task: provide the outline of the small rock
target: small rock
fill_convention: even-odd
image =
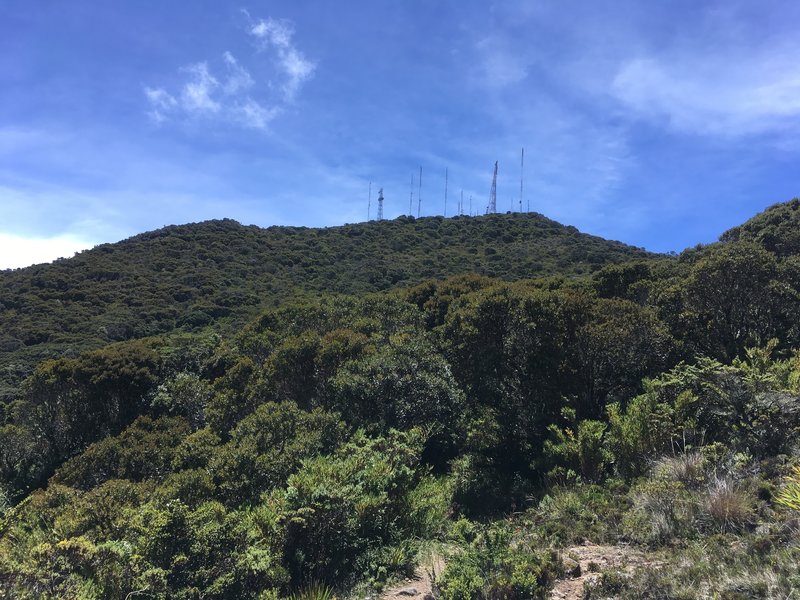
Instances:
[[[564,558],[562,562],[565,573],[571,577],[579,577],[581,574],[581,568],[580,564],[576,561],[570,558]]]
[[[423,600],[435,600],[434,596],[430,593],[426,593],[423,597]]]
[[[409,596],[411,597],[419,595],[419,593],[416,588],[412,587],[407,587],[399,590],[397,593],[398,596]]]

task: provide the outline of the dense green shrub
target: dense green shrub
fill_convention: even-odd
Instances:
[[[381,575],[370,571],[370,563],[382,547],[394,545],[411,536],[427,534],[424,528],[432,521],[447,516],[442,510],[449,504],[439,490],[439,500],[426,499],[417,488],[422,485],[429,490],[431,484],[420,465],[420,459],[425,440],[420,430],[413,430],[407,433],[392,431],[385,437],[369,438],[360,432],[333,455],[309,459],[300,470],[289,478],[286,489],[275,497],[281,508],[286,528],[286,560],[295,582],[311,579],[340,584],[353,575]]]
[[[477,526],[459,529],[468,535],[459,540],[460,546],[448,559],[447,566],[436,583],[444,600],[490,600],[501,598],[512,600],[516,599],[545,598],[550,584],[559,573],[560,564],[554,553],[540,550],[527,544],[525,539],[515,539],[509,527],[501,523],[488,527]]]

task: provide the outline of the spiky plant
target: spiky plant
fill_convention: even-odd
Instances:
[[[795,466],[791,474],[786,477],[784,481],[784,487],[776,497],[776,502],[784,506],[794,510],[800,510],[800,466]]]

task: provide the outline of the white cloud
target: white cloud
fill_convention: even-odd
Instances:
[[[240,123],[248,127],[256,129],[265,129],[273,119],[280,115],[281,109],[277,107],[272,107],[266,108],[251,98],[247,98],[240,104],[236,106],[235,113]]]
[[[251,75],[230,52],[226,51],[222,56],[226,72],[219,80],[211,71],[208,63],[202,62],[185,67],[180,70],[188,75],[188,81],[184,82],[177,97],[162,88],[145,87],[144,92],[150,107],[148,114],[156,123],[163,123],[171,117],[214,118],[256,129],[265,129],[269,123],[280,111],[275,107],[265,107],[248,94],[255,82]]]
[[[277,84],[269,82],[259,88],[258,83],[249,70],[229,51],[223,52],[221,63],[214,68],[204,61],[181,68],[186,77],[174,94],[161,87],[145,87],[144,91],[149,107],[147,113],[155,123],[161,124],[172,118],[213,119],[254,129],[263,130],[293,102],[303,83],[311,78],[317,66],[293,44],[294,28],[289,22],[272,19],[253,20],[247,12],[243,11],[249,22],[247,34],[257,39],[259,52],[271,51],[274,55],[277,71]],[[280,89],[280,96],[269,98],[269,88],[276,86]]]
[[[294,27],[287,21],[268,18],[252,21],[249,30],[250,35],[257,39],[262,50],[274,50],[276,54],[276,62],[285,79],[282,85],[285,101],[292,101],[304,82],[311,78],[316,68],[316,64],[308,59],[293,45]]]
[[[728,137],[796,130],[800,120],[800,66],[795,59],[800,48],[782,48],[768,45],[759,49],[750,48],[738,54],[720,53],[694,47],[695,56],[677,55],[651,56],[624,61],[613,78],[611,89],[612,95],[644,118],[668,121],[671,126],[682,131]]]
[[[222,55],[228,69],[228,76],[223,85],[223,92],[227,95],[236,95],[251,88],[255,83],[249,72],[241,66],[237,60],[230,52],[227,51]]]
[[[59,258],[68,258],[80,251],[93,247],[94,243],[69,236],[59,236],[48,238],[29,238],[0,232],[0,269],[20,268],[36,264],[51,262]]]
[[[220,103],[212,98],[220,86],[216,78],[209,73],[207,64],[203,62],[186,67],[185,71],[190,74],[191,80],[184,85],[181,95],[181,105],[188,113],[217,113],[221,107]]]
[[[154,121],[160,123],[166,120],[166,115],[174,109],[178,104],[176,99],[162,88],[153,88],[145,87],[145,94],[152,108],[148,113]]]

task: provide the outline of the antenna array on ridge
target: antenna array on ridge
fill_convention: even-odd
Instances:
[[[423,167],[419,166],[419,179],[415,183],[415,173],[412,172],[409,194],[409,216],[413,216],[415,184],[417,184],[417,218],[421,217],[422,211],[422,181]],[[530,212],[530,197],[525,198],[524,189],[524,156],[525,152],[524,146],[521,150],[520,165],[520,185],[518,202],[512,196],[511,205],[511,213],[517,204],[519,212],[523,212],[524,200],[527,200],[527,211]],[[495,161],[488,204],[486,206],[486,214],[497,214],[497,181],[499,165],[499,161]],[[459,216],[466,214],[473,216],[480,214],[478,208],[473,214],[472,195],[469,196],[469,208],[468,212],[464,200],[464,191],[462,187],[457,203],[457,207],[454,214]],[[449,187],[449,168],[446,168],[444,186],[444,215],[446,218],[448,213]],[[384,203],[383,188],[379,189],[378,200],[377,220],[384,220],[384,215],[383,207]],[[370,180],[369,185],[367,215],[367,221],[371,219],[371,193],[372,183]]]

